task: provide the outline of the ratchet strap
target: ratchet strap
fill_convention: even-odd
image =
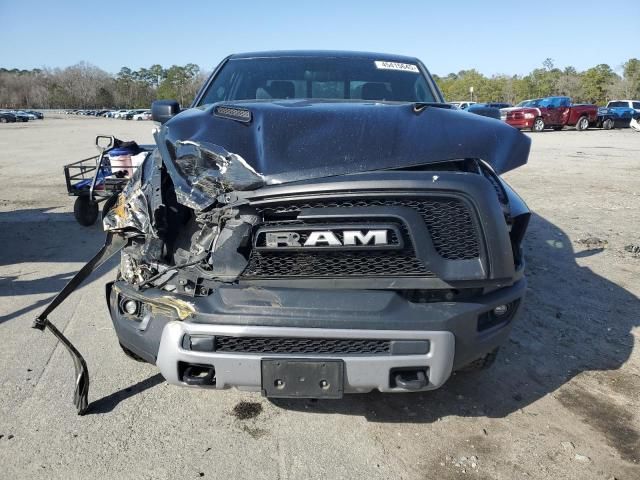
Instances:
[[[127,244],[127,239],[122,235],[115,235],[108,232],[105,244],[100,250],[67,284],[35,320],[32,327],[42,331],[48,329],[66,348],[73,359],[76,379],[75,383],[74,402],[78,414],[82,415],[87,411],[88,405],[89,375],[87,365],[83,357],[70,341],[49,321],[48,316],[54,310],[74,291],[78,288],[87,277]]]

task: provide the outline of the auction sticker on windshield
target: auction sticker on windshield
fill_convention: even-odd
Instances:
[[[395,70],[419,73],[419,71],[416,65],[403,63],[384,61],[375,61],[376,68],[379,69]]]

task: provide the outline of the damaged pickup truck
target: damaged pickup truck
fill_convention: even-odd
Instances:
[[[105,260],[120,251],[120,265],[115,281],[106,285],[106,298],[119,342],[128,357],[156,364],[169,384],[221,389],[232,387],[261,392],[268,397],[340,398],[344,393],[423,391],[440,387],[455,369],[489,367],[522,307],[526,284],[521,244],[531,215],[526,205],[499,175],[527,163],[531,140],[501,121],[450,109],[425,67],[418,59],[384,54],[294,51],[231,55],[218,66],[197,95],[191,108],[181,111],[175,101],[154,102],[153,119],[162,124],[155,135],[156,146],[121,193],[105,205],[103,217],[107,243],[35,321],[35,327],[52,331],[69,350],[76,364],[76,406],[80,414],[88,408],[88,372],[83,357],[47,318],[51,311]]]

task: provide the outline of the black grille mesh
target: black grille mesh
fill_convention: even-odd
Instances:
[[[294,213],[306,208],[360,207],[381,206],[400,206],[409,207],[417,211],[423,218],[431,235],[434,246],[439,254],[446,259],[453,260],[478,258],[480,253],[477,234],[469,210],[461,200],[454,198],[424,198],[408,197],[406,198],[378,199],[359,199],[335,201],[315,201],[263,208],[262,212],[266,215],[271,214],[277,215],[287,213]]]
[[[243,337],[215,336],[215,348],[216,352],[267,354],[321,354],[328,355],[332,354],[341,355],[391,355],[390,340],[364,339],[334,339],[312,338],[266,337]]]
[[[416,256],[410,241],[405,231],[405,246],[404,250],[322,251],[279,252],[253,250],[243,276],[248,277],[331,277],[335,278],[361,276],[410,276],[435,277]],[[325,201],[291,202],[284,205],[261,207],[260,211],[264,216],[267,225],[301,224],[299,221],[277,220],[288,217],[294,217],[301,209],[314,208],[389,206],[401,206],[413,208],[422,216],[429,230],[435,248],[442,257],[449,260],[470,259],[479,258],[479,244],[473,221],[467,208],[463,202],[454,198],[425,198],[408,197],[404,198],[374,199],[354,199],[335,201]]]
[[[334,278],[360,276],[434,276],[414,255],[412,250],[392,251],[356,251],[334,252],[321,251],[307,252],[262,252],[254,250],[251,255],[248,265],[242,275],[246,277],[330,277]]]

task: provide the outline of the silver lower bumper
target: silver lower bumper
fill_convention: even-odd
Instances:
[[[304,355],[305,359],[320,359],[335,358],[343,360],[345,380],[344,393],[362,393],[376,389],[382,392],[405,392],[402,388],[390,387],[390,369],[405,367],[425,367],[428,371],[428,384],[423,390],[437,389],[448,379],[452,371],[455,349],[455,337],[451,332],[437,331],[360,330],[214,325],[174,321],[168,323],[163,331],[156,363],[165,379],[171,384],[187,386],[179,377],[178,362],[209,365],[215,367],[216,383],[212,388],[223,389],[233,387],[253,391],[261,391],[261,359],[266,358],[301,358],[301,355],[249,354],[199,352],[183,349],[182,344],[184,335],[208,335],[278,337],[383,339],[394,340],[430,340],[430,349],[427,354],[415,355],[360,356]]]

